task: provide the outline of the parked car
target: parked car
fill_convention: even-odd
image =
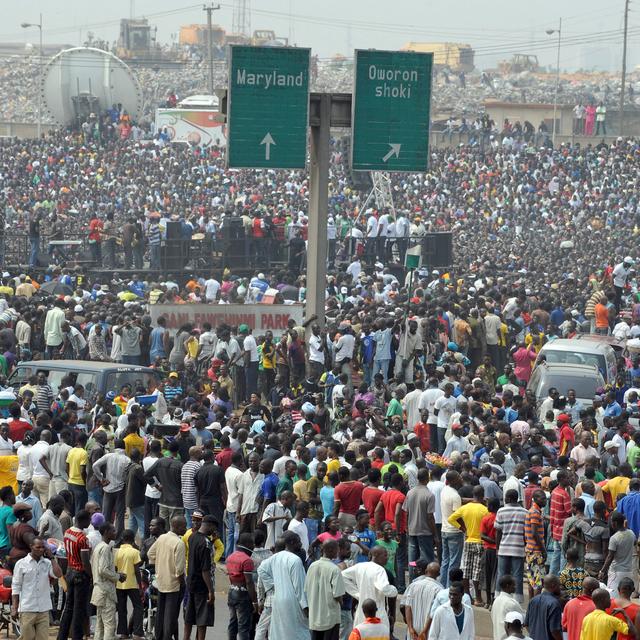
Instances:
[[[109,391],[119,392],[124,384],[130,384],[134,390],[139,383],[147,389],[150,378],[160,379],[160,375],[156,370],[146,367],[116,363],[111,363],[77,360],[40,360],[19,363],[9,378],[9,384],[17,390],[28,381],[30,377],[42,371],[46,372],[49,385],[56,394],[64,377],[69,377],[72,385],[81,384],[85,387],[85,399],[94,400],[96,396],[105,394]]]
[[[607,340],[575,338],[573,339],[559,339],[553,340],[543,345],[537,357],[534,369],[543,361],[552,364],[564,364],[591,365],[597,367],[606,382],[613,385],[617,373],[616,352]]]
[[[578,400],[586,407],[591,406],[597,389],[606,385],[603,377],[595,364],[580,364],[549,362],[543,361],[535,368],[527,385],[527,389],[534,393],[538,407],[548,396],[548,392],[551,387],[557,388],[560,394],[566,396],[569,389],[574,389]]]

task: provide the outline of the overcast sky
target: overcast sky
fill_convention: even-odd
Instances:
[[[444,41],[469,43],[476,51],[476,66],[486,68],[515,53],[537,54],[541,63],[555,66],[557,39],[544,33],[546,29],[557,28],[558,20],[562,18],[561,68],[569,70],[588,67],[620,70],[624,0],[538,0],[534,3],[523,0],[442,0],[396,0],[392,2],[377,0],[325,0],[321,3],[304,0],[246,0],[251,9],[251,29],[274,29],[279,36],[292,38],[293,43],[310,48],[323,59],[338,53],[350,55],[354,48],[400,49],[407,41]],[[18,2],[4,2],[0,40],[6,42],[37,42],[37,30],[22,30],[19,24],[24,21],[37,22],[39,13],[43,12],[44,40],[48,43],[82,44],[89,30],[99,37],[112,41],[117,39],[119,19],[129,16],[131,3],[127,0],[100,2],[95,0],[22,0]],[[147,16],[152,24],[157,25],[159,40],[167,42],[177,35],[180,25],[206,22],[201,3],[191,3],[187,0],[134,0],[135,16]],[[635,43],[640,35],[640,5],[632,3],[629,20],[629,46],[628,69],[633,69],[638,62]],[[220,1],[221,10],[214,12],[214,21],[231,31],[234,0]]]

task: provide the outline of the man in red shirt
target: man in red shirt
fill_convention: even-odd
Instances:
[[[571,498],[566,488],[570,485],[570,480],[568,471],[561,469],[557,475],[558,486],[551,492],[550,509],[550,519],[551,535],[553,539],[553,555],[550,560],[550,566],[549,573],[556,575],[560,573],[561,553],[561,544],[564,521],[572,515],[571,508]]]
[[[541,489],[539,482],[539,475],[533,471],[528,471],[528,484],[524,490],[524,506],[527,510],[531,508],[532,500],[534,492]]]
[[[414,432],[418,438],[420,444],[420,448],[423,454],[425,454],[431,451],[430,436],[430,426],[427,422],[429,414],[428,409],[423,409],[421,413],[421,421],[414,426]]]
[[[94,212],[91,217],[89,224],[89,230],[88,239],[93,261],[97,264],[101,264],[102,255],[101,252],[101,247],[103,227],[103,223]]]
[[[229,555],[226,561],[226,570],[230,584],[228,596],[228,602],[230,617],[228,628],[230,637],[249,638],[254,613],[258,613],[257,595],[253,578],[254,565],[251,555],[254,548],[253,537],[251,533],[242,533],[238,538],[235,551]]]
[[[369,484],[363,489],[362,496],[362,501],[364,508],[368,511],[371,521],[374,521],[375,510],[384,492],[378,488],[381,480],[381,474],[379,469],[373,468],[368,472],[368,480]]]
[[[407,513],[401,508],[406,498],[404,491],[404,478],[398,472],[391,477],[391,488],[382,494],[375,512],[375,521],[378,528],[382,521],[389,521],[397,535],[398,545],[396,560],[397,565],[396,574],[396,583],[399,593],[403,593],[405,588],[405,574],[407,567],[408,554],[407,541]]]
[[[21,408],[18,403],[14,403],[9,406],[10,419],[7,421],[9,428],[9,437],[14,442],[22,442],[26,433],[27,432],[32,430],[32,425],[21,418]]]
[[[562,628],[567,631],[567,640],[580,640],[581,634],[582,622],[585,616],[595,610],[595,605],[592,599],[592,592],[599,587],[598,579],[591,577],[586,577],[583,583],[583,592],[581,595],[571,599],[566,604],[562,614]]]
[[[84,531],[91,523],[91,515],[86,509],[82,509],[77,512],[74,525],[65,532],[63,540],[67,558],[68,566],[65,578],[67,585],[67,594],[66,603],[60,621],[58,640],[67,640],[70,630],[72,640],[82,640],[84,636],[84,628],[91,591],[91,580],[90,559],[91,547]]]
[[[500,500],[494,496],[487,501],[487,506],[489,513],[482,517],[480,528],[480,533],[484,550],[484,571],[487,600],[486,601],[489,606],[493,603],[494,597],[495,578],[497,569],[497,556],[495,523],[497,510],[500,508]]]
[[[349,469],[343,466],[338,469],[339,482],[334,491],[334,510],[333,515],[339,518],[340,524],[343,529],[348,526],[353,528],[357,525],[356,514],[360,507],[364,485],[357,480],[358,475],[358,471],[354,468],[352,477]]]

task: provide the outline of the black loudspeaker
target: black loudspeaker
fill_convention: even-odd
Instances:
[[[431,268],[436,267],[448,267],[453,265],[453,257],[452,236],[452,232],[440,232],[436,233],[428,233],[422,240],[422,260],[424,265]]]
[[[248,268],[250,264],[250,254],[249,239],[244,237],[244,233],[240,227],[241,238],[236,239],[223,236],[223,262],[225,266],[232,267],[241,267]]]
[[[170,271],[177,271],[183,269],[185,264],[184,246],[181,240],[170,240],[168,239],[162,249],[161,260],[163,270]]]
[[[182,240],[182,231],[180,222],[172,221],[168,221],[166,228],[166,241],[177,240]]]

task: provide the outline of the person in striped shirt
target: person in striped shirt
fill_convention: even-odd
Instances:
[[[528,584],[529,600],[541,592],[545,573],[546,551],[544,540],[544,524],[542,510],[546,506],[547,500],[545,492],[540,489],[532,493],[532,504],[526,515],[524,528],[526,545],[525,550],[525,578]]]

